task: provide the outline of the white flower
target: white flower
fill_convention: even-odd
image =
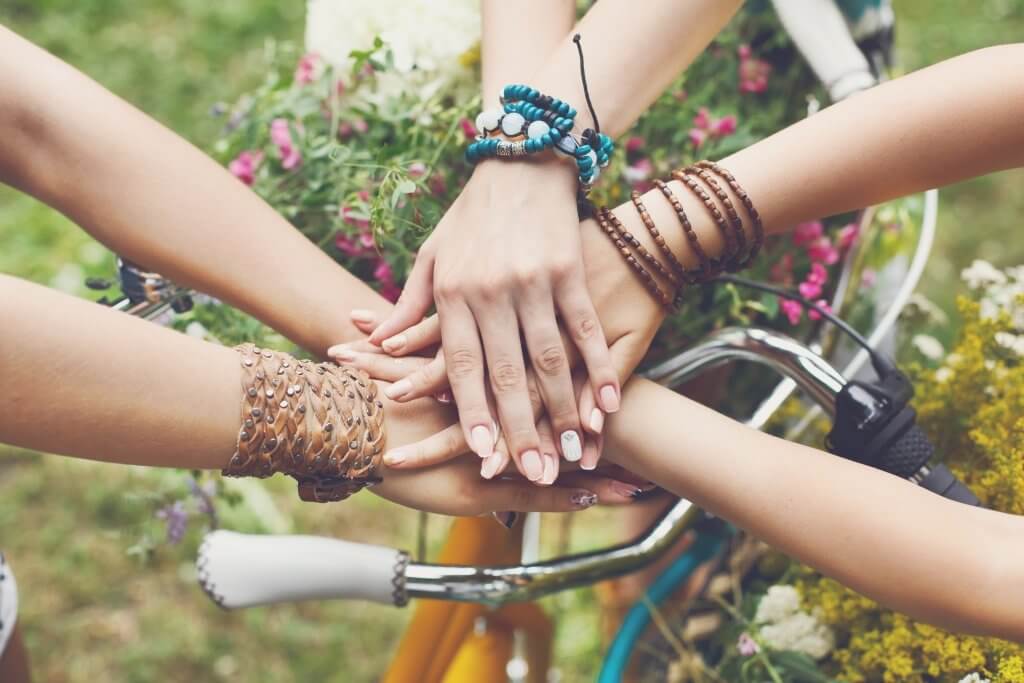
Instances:
[[[381,75],[377,90],[397,94],[414,86],[423,100],[451,80],[469,71],[459,62],[459,57],[479,42],[481,31],[478,0],[447,0],[443,2],[424,0],[309,0],[307,4],[306,31],[306,49],[315,52],[336,68],[343,71],[351,66],[351,51],[372,49],[375,37],[380,37],[386,44],[393,58],[394,71]],[[424,87],[431,92],[424,95]]]
[[[948,317],[945,312],[929,299],[920,293],[914,292],[908,301],[907,308],[912,309],[916,309],[930,321],[940,324],[944,324],[948,323]]]
[[[980,674],[973,672],[964,677],[960,679],[959,683],[990,683],[989,679],[982,678]]]
[[[943,383],[949,380],[953,375],[953,371],[948,367],[944,366],[935,371],[934,377],[937,382]]]
[[[760,634],[765,643],[774,649],[804,653],[816,661],[823,658],[834,648],[834,637],[830,628],[813,615],[805,612],[798,612],[777,623],[765,625],[760,628]]]
[[[1024,335],[1017,335],[1001,331],[995,334],[995,341],[1002,346],[1013,351],[1020,356],[1024,356]]]
[[[917,334],[912,339],[913,346],[925,357],[934,361],[940,360],[944,353],[944,348],[941,343],[936,338],[929,335],[921,334]]]
[[[961,272],[961,277],[968,285],[972,289],[978,289],[993,284],[1002,284],[1006,282],[1006,275],[987,261],[976,259],[970,266]]]
[[[800,609],[800,601],[799,594],[795,587],[787,585],[776,585],[770,587],[759,603],[753,620],[759,627],[760,636],[767,645],[774,649],[801,652],[817,660],[827,655],[834,646],[834,637],[830,628],[821,622],[817,614],[810,614]]]

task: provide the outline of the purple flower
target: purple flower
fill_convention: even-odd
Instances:
[[[760,648],[756,641],[747,633],[743,632],[739,637],[737,643],[737,650],[741,656],[748,657],[755,655],[760,651]]]
[[[188,514],[182,501],[175,501],[174,503],[164,506],[155,513],[156,518],[166,521],[167,527],[167,542],[173,545],[178,544],[183,538],[188,526]]]
[[[271,140],[277,147],[280,154],[282,166],[285,170],[291,170],[299,166],[302,162],[302,158],[301,153],[294,143],[288,121],[282,118],[277,118],[272,121],[270,127],[270,136]]]

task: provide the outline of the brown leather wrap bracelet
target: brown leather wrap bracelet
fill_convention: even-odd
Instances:
[[[242,419],[236,451],[223,471],[224,476],[270,477],[277,471],[297,479],[300,498],[307,501],[326,502],[342,500],[377,481],[385,440],[383,403],[377,398],[377,385],[363,372],[344,366],[296,359],[288,354],[244,344],[236,348],[242,368]]]

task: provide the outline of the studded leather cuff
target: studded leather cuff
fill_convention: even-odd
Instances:
[[[279,472],[297,479],[299,497],[304,501],[329,502],[341,500],[380,480],[378,474],[385,443],[383,403],[377,398],[377,387],[365,373],[349,367],[296,359],[288,354],[244,344],[236,347],[242,368],[242,419],[236,451],[223,471],[224,476],[268,477]]]

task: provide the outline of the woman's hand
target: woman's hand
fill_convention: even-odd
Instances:
[[[630,504],[641,487],[624,473],[574,472],[563,476],[558,486],[538,487],[519,477],[500,478],[489,481],[480,478],[480,460],[474,456],[466,455],[443,464],[421,469],[385,469],[382,482],[371,489],[376,494],[406,506],[434,513],[465,516],[502,511],[516,511],[565,512],[585,509],[599,502],[603,504]],[[400,446],[422,440],[432,434],[443,431],[452,423],[454,416],[451,410],[434,401],[424,399],[401,404],[387,401],[386,410],[389,446]],[[453,434],[459,434],[458,425],[452,425]]]
[[[613,413],[619,406],[619,383],[598,317],[587,290],[575,202],[575,180],[571,164],[552,161],[505,164],[498,161],[484,161],[419,253],[408,283],[393,313],[375,329],[369,340],[390,352],[403,353],[410,344],[406,332],[436,303],[445,374],[458,407],[464,440],[482,458],[494,453],[496,429],[487,398],[487,377],[505,439],[520,471],[533,480],[543,468],[540,436],[536,428],[527,383],[525,353],[536,375],[536,386],[555,433],[558,451],[569,461],[580,461],[583,451],[581,416],[570,374],[570,354],[579,351],[595,390],[588,404]],[[389,396],[401,400],[405,384],[395,384]],[[569,341],[561,338],[556,315],[560,316]]]
[[[621,380],[625,380],[640,362],[664,316],[664,310],[654,300],[624,262],[614,246],[591,220],[580,226],[587,281],[605,331],[611,343],[610,351],[614,368]],[[446,357],[442,353],[430,362],[409,355],[440,343],[440,324],[435,316],[406,329],[404,345],[381,354],[380,349],[364,341],[332,347],[327,353],[337,360],[353,364],[380,379],[394,381],[401,401],[443,394],[447,388]],[[458,428],[453,427],[437,433],[422,441],[402,449],[403,467],[429,465],[454,457],[465,451],[466,443]],[[586,389],[580,392],[581,424],[594,437],[586,440],[581,467],[588,470],[596,467],[600,454],[598,436],[603,428],[604,414],[595,404],[592,391]],[[373,334],[378,321],[364,311],[356,323],[366,334]],[[621,207],[615,211],[624,220],[632,207]],[[535,401],[535,414],[540,415],[543,407]]]

